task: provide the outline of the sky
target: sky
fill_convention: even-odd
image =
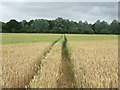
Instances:
[[[117,19],[118,19],[118,3],[116,2],[1,2],[0,5],[0,10],[1,16],[0,21],[7,22],[11,19],[15,19],[19,21],[26,20],[28,21],[32,19],[47,19],[52,20],[58,18],[56,17],[61,17],[67,19],[74,20],[72,21],[77,21],[77,22],[81,20],[84,21],[88,21],[89,23],[93,23],[98,20],[98,19],[102,21],[103,20],[107,21],[109,24],[112,20]]]

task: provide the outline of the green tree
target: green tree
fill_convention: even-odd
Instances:
[[[0,22],[0,33],[2,33],[2,22]]]
[[[99,33],[104,34],[110,34],[109,25],[107,22],[103,21],[101,23],[101,32]]]
[[[111,34],[118,34],[118,21],[117,20],[113,20],[111,24],[110,25],[110,30]]]
[[[49,24],[47,20],[41,19],[37,19],[32,22],[30,27],[36,31],[34,32],[40,33],[47,32],[49,28]]]
[[[6,28],[5,28],[8,32],[12,33],[15,33],[20,32],[21,28],[22,27],[20,23],[13,19],[11,20],[10,21],[6,23]],[[16,29],[15,32],[13,32],[13,28]]]
[[[94,31],[96,34],[100,34],[101,32],[101,24],[100,20],[97,20],[94,24]]]

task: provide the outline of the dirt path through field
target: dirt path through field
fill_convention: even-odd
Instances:
[[[61,36],[61,37],[54,41],[48,49],[48,50],[45,51],[42,59],[40,60],[44,59],[53,47],[63,36]],[[40,64],[39,63],[39,65],[40,65]]]
[[[45,59],[52,49],[53,47],[63,36],[61,36],[61,37],[54,41],[50,46],[44,53],[43,56],[43,58],[40,58],[40,62],[37,64],[37,68],[36,72],[33,76],[25,86],[28,86],[30,82],[34,77],[38,71],[41,67],[41,60]]]
[[[61,56],[62,56],[61,65],[59,73],[59,80],[57,82],[57,87],[60,88],[75,88],[76,87],[75,78],[72,66],[70,57],[69,52],[67,46],[67,39],[65,35],[64,36],[64,40],[62,45],[62,49]]]
[[[41,60],[45,58],[49,53],[52,48],[62,37],[62,36],[59,38],[51,44],[49,43],[39,43],[25,44],[9,45],[3,45],[2,49],[3,53],[2,55],[3,57],[2,64],[3,62],[2,67],[2,74],[3,84],[3,88],[23,88],[30,83],[31,79],[33,79],[34,75],[36,75],[36,74],[39,69],[39,65],[41,64]]]

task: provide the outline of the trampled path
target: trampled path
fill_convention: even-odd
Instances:
[[[72,66],[73,66],[71,62],[70,55],[67,45],[67,39],[65,35],[64,36],[64,40],[62,44],[62,48],[61,57],[62,55],[61,65],[59,73],[59,77],[60,77],[58,81],[57,82],[57,87],[60,88],[76,88],[77,87],[76,84],[74,73]]]
[[[67,39],[65,35],[64,34],[64,38],[62,35],[60,38],[53,42],[49,49],[44,53],[44,56],[42,61],[44,62],[40,63],[38,72],[33,78],[30,82],[30,85],[29,83],[28,88],[42,88],[40,87],[45,88],[77,88],[75,77],[73,69],[73,66],[70,58],[70,54],[67,46]],[[56,48],[56,46],[54,47],[55,44],[61,39],[62,39],[62,36],[63,38],[63,40],[61,50],[60,48],[55,50],[54,48]],[[49,68],[48,65],[49,67],[49,63],[54,66],[53,65],[57,63],[57,65],[55,65],[56,66],[58,67],[55,67],[59,69],[55,72],[56,71],[52,71],[52,66]],[[51,63],[52,62],[56,59],[57,59],[57,58],[55,58],[55,52],[57,55],[58,53],[58,61],[56,61],[56,63]],[[43,69],[44,67],[48,67],[49,69],[47,71],[43,71]],[[49,60],[50,58],[50,54],[49,56],[50,53],[52,56],[51,57],[52,59],[53,57],[53,61]],[[54,77],[54,74],[52,77],[51,75],[54,73],[56,73],[55,78]],[[48,80],[46,79],[50,79],[53,78],[56,79],[54,80]],[[50,74],[46,76],[49,76],[45,78],[44,74],[45,75],[48,74]],[[41,65],[44,63],[46,62],[47,63],[43,65],[45,66]],[[51,50],[53,50],[52,52],[54,55],[53,55],[51,53]],[[55,85],[51,84],[53,83],[57,85]],[[52,82],[54,81],[57,83]],[[58,52],[55,51],[58,50]],[[43,79],[42,81],[40,80]],[[45,83],[46,85],[43,84]],[[57,74],[57,78],[56,76]],[[51,77],[49,77],[50,75]]]
[[[41,60],[45,59],[52,49],[55,44],[61,39],[62,39],[63,36],[61,34],[61,37],[54,41],[49,47],[50,48],[47,48],[43,54],[43,56],[39,58],[39,61],[36,66],[36,75],[38,71],[40,68],[41,70]],[[33,79],[35,75],[34,75],[25,86],[26,89],[26,87],[29,88],[29,84],[32,79]]]

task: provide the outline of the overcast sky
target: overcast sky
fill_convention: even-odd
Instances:
[[[40,18],[49,19],[54,19],[58,17],[63,17],[63,18],[72,20],[77,21],[81,21],[79,20],[85,21],[89,21],[87,22],[92,23],[99,19],[102,20],[104,20],[110,23],[112,20],[117,19],[118,19],[118,3],[116,2],[84,2],[1,2],[0,5],[0,13],[2,13],[2,18],[0,18],[0,21],[2,21],[6,22],[10,20],[11,19],[15,19],[19,21],[24,20],[28,20],[28,21],[32,19],[42,19]]]

